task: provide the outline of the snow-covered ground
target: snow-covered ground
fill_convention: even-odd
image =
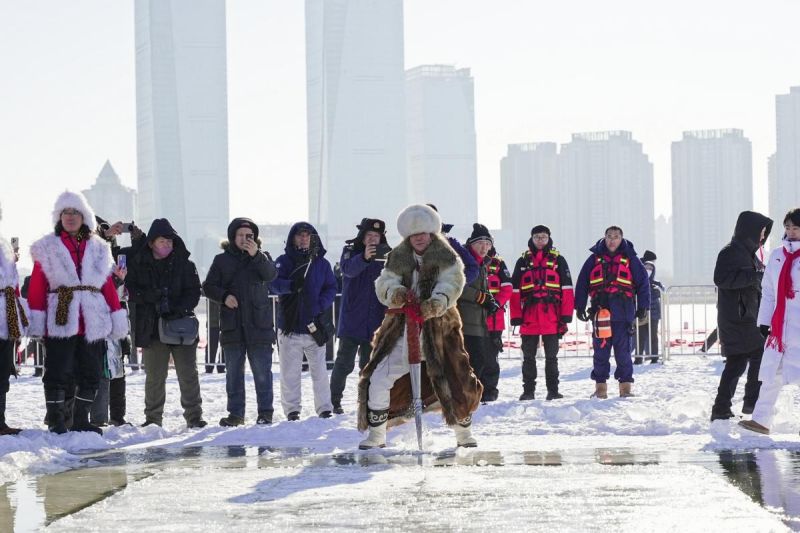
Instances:
[[[252,530],[245,519],[259,519],[259,527],[347,529],[362,527],[382,529],[481,530],[577,530],[636,527],[643,530],[749,528],[755,530],[783,530],[780,514],[767,512],[719,474],[720,467],[701,464],[723,450],[780,450],[778,454],[800,452],[800,392],[790,385],[782,393],[771,437],[741,432],[734,421],[709,422],[710,409],[723,363],[721,357],[680,356],[661,364],[635,366],[635,398],[618,399],[615,382],[609,382],[609,400],[589,399],[591,358],[563,358],[560,363],[563,400],[520,402],[521,372],[517,351],[501,361],[500,400],[478,408],[472,429],[480,444],[477,450],[454,450],[454,436],[436,413],[425,414],[424,456],[417,454],[413,423],[389,430],[386,451],[356,452],[361,435],[355,428],[355,373],[350,377],[343,404],[348,414],[325,420],[313,416],[310,376],[303,375],[304,410],[300,422],[287,422],[280,409],[277,365],[275,369],[275,423],[269,427],[255,427],[255,396],[248,373],[246,427],[222,428],[216,424],[226,413],[225,375],[200,373],[207,429],[189,431],[184,425],[175,375],[170,373],[164,427],[142,427],[144,374],[128,374],[128,420],[137,425],[106,429],[103,437],[87,433],[49,434],[42,422],[44,407],[41,379],[25,375],[12,383],[7,414],[8,423],[27,429],[18,437],[0,437],[0,483],[15,487],[11,506],[22,507],[26,483],[41,476],[88,466],[110,468],[101,461],[87,460],[86,453],[126,452],[128,477],[123,490],[49,526],[56,530],[98,530],[109,527],[109,516],[121,517],[111,528],[117,531],[152,530],[191,530],[192,523],[204,530]],[[144,450],[222,449],[243,444],[241,457],[234,460],[224,453],[175,458],[173,467],[147,471]],[[540,359],[539,395],[544,396],[543,363]],[[734,411],[740,411],[742,380]],[[532,468],[530,464],[562,466]]]

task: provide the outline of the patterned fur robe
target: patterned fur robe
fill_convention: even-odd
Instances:
[[[8,300],[4,289],[9,288],[16,290],[19,285],[19,280],[16,267],[13,249],[6,241],[0,238],[0,340],[5,340],[9,338],[9,324],[8,317],[10,312],[14,312],[12,306],[18,305],[17,318],[17,322],[18,328],[24,336],[26,328],[23,325],[21,319],[23,312],[25,317],[30,317],[30,311],[23,300],[15,298]]]
[[[446,309],[443,315],[426,320],[421,329],[423,364],[428,380],[423,378],[423,402],[427,410],[440,408],[447,425],[468,424],[472,414],[479,405],[483,387],[473,372],[464,345],[460,317],[455,306],[465,282],[462,261],[442,236],[435,234],[432,242],[424,254],[418,280],[417,291],[420,300],[439,299]],[[387,314],[372,341],[373,349],[370,361],[361,374],[359,386],[359,410],[358,426],[361,431],[367,430],[367,407],[370,377],[378,364],[390,353],[405,332],[405,316],[401,314]],[[417,268],[413,250],[407,238],[390,253],[386,266],[375,284],[378,298],[383,304],[391,307],[392,294],[401,287],[411,289],[413,272]],[[397,381],[392,389],[389,426],[401,423],[409,416],[412,399],[409,379],[407,375]]]

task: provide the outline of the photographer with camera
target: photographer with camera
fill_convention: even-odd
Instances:
[[[134,312],[133,326],[136,346],[143,348],[143,359],[146,371],[145,390],[145,426],[153,424],[161,426],[166,395],[166,385],[170,356],[174,361],[186,423],[189,428],[201,428],[207,425],[202,416],[202,404],[197,367],[198,322],[193,313],[202,292],[197,270],[184,243],[166,218],[154,220],[147,234],[147,243],[129,261],[125,283]]]
[[[322,418],[330,418],[332,410],[326,360],[326,344],[333,334],[333,325],[326,317],[336,295],[336,282],[331,265],[324,257],[326,253],[315,228],[307,222],[298,222],[291,227],[286,242],[285,253],[276,260],[278,275],[269,287],[273,293],[280,295],[277,322],[279,334],[278,338],[282,407],[289,421],[299,420],[301,408],[301,374],[303,355],[307,358],[313,383],[316,414]]]
[[[269,283],[276,278],[276,268],[269,255],[261,251],[257,225],[249,218],[236,218],[229,224],[227,232],[228,239],[221,244],[223,252],[215,257],[203,285],[204,294],[211,300],[220,304],[219,322],[222,348],[224,352],[227,369],[226,376],[227,408],[229,415],[219,421],[221,426],[230,427],[245,424],[245,382],[244,378],[245,358],[249,360],[256,391],[257,409],[257,425],[272,424],[273,408],[272,347],[274,336],[272,305],[269,296]]]
[[[359,231],[355,238],[348,241],[343,250],[340,262],[343,277],[342,300],[339,320],[337,325],[338,347],[335,363],[331,376],[331,397],[334,414],[344,414],[341,403],[347,377],[354,370],[356,353],[359,353],[359,369],[363,369],[369,361],[371,352],[370,342],[375,331],[382,322],[386,308],[377,298],[374,284],[384,267],[387,254],[391,249],[386,240],[386,226],[384,220],[364,218],[357,227]]]

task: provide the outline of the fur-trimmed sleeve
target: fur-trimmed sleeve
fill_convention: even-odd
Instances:
[[[402,276],[396,273],[388,268],[384,268],[375,282],[376,294],[379,301],[384,305],[388,307],[393,307],[391,304],[392,298],[396,290],[400,288],[405,288],[402,284]]]
[[[118,340],[127,337],[129,330],[129,325],[127,311],[121,307],[120,309],[112,312],[111,314],[112,328],[110,336],[113,340]]]
[[[437,282],[432,291],[431,299],[439,299],[447,309],[455,307],[460,296],[464,288],[466,281],[463,262],[458,258],[454,264],[441,270],[438,276]]]

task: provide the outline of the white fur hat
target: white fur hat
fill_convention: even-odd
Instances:
[[[71,208],[77,210],[83,215],[83,223],[88,227],[90,231],[94,232],[97,226],[94,212],[83,194],[65,190],[57,199],[52,214],[52,219],[54,227],[60,220],[61,213],[64,209]]]
[[[429,206],[420,204],[416,204],[407,207],[398,215],[397,222],[398,231],[404,239],[412,235],[420,233],[440,233],[442,223],[439,214]]]

